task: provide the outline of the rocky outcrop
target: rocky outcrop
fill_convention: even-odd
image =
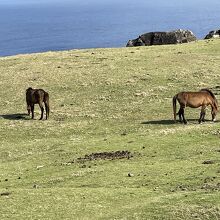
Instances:
[[[214,31],[210,31],[209,34],[206,35],[204,39],[218,38],[220,38],[220,30],[212,30]]]
[[[151,32],[140,35],[137,39],[129,40],[126,46],[128,47],[139,46],[145,46],[158,45],[171,44],[186,43],[197,40],[196,39],[196,36],[189,30],[180,30],[182,29],[177,30],[168,32]]]

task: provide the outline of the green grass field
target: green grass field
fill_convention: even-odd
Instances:
[[[211,88],[217,95],[220,84],[219,66],[220,62],[220,40],[210,40],[178,45],[131,48],[76,50],[69,51],[24,55],[0,58],[0,110],[0,219],[143,219],[166,219],[170,220],[211,219],[220,219],[220,120],[215,123],[210,122],[211,116],[209,109],[206,117],[208,121],[202,124],[198,124],[200,109],[186,109],[187,125],[173,122],[172,97],[177,93],[183,90],[196,91],[202,88]],[[35,107],[35,120],[31,120],[26,114],[25,91],[30,86],[34,88],[42,88],[49,92],[51,112],[49,120],[39,121],[40,113],[38,106]],[[126,158],[87,159],[92,153],[129,151],[132,157]]]

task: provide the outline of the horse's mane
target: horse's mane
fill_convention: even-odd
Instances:
[[[204,91],[209,93],[214,100],[214,103],[217,110],[218,108],[218,103],[216,98],[213,92],[210,90],[206,88],[202,89],[199,91]]]
[[[199,91],[204,91],[209,93],[212,97],[212,98],[216,99],[212,91],[206,88],[204,88]]]

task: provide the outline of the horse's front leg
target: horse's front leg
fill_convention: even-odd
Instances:
[[[202,106],[200,114],[199,123],[204,122],[205,121],[206,107],[207,106]]]
[[[206,109],[204,109],[203,117],[202,118],[202,122],[205,122]]]

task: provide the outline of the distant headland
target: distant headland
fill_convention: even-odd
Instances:
[[[180,29],[171,31],[163,32],[151,32],[145,33],[139,36],[138,38],[131,40],[128,41],[126,46],[128,47],[139,46],[145,46],[158,45],[175,44],[192,42],[197,40],[197,38],[193,33],[193,32],[189,30],[185,30]],[[206,35],[204,39],[219,38],[220,36],[220,30],[212,30]]]

